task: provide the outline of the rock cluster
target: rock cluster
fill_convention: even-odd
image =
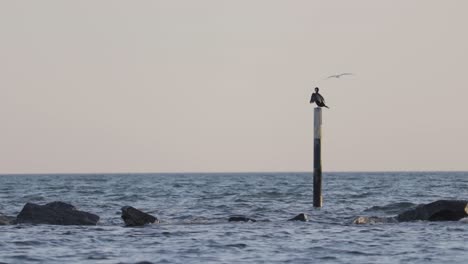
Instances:
[[[6,216],[0,213],[0,225],[10,225],[23,223],[38,224],[63,225],[96,225],[101,217],[91,213],[78,210],[72,205],[62,202],[57,201],[43,205],[39,205],[31,203],[27,203],[16,217]],[[393,223],[413,221],[457,221],[468,222],[468,201],[464,200],[440,200],[427,204],[422,204],[412,209],[407,210],[393,217],[360,216],[353,219],[352,224],[359,224]],[[141,226],[160,222],[156,217],[130,206],[125,206],[121,208],[122,214],[121,216],[126,226]],[[243,215],[233,215],[228,218],[228,222],[258,222],[254,219]],[[302,213],[288,220],[290,221],[301,221],[306,222],[310,220],[307,214]]]

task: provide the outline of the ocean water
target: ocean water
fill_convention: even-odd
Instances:
[[[17,215],[27,201],[42,204],[54,201],[64,201],[74,205],[79,209],[97,214],[102,218],[97,226],[68,226],[32,225],[0,226],[0,263],[135,263],[143,261],[154,263],[442,263],[468,263],[468,222],[420,222],[355,225],[350,223],[357,216],[392,216],[419,203],[427,203],[440,199],[468,199],[468,172],[410,172],[406,173],[323,173],[323,209],[314,209],[312,205],[312,173],[267,173],[163,174],[23,175],[0,175],[0,214]],[[162,224],[126,229],[120,217],[120,207],[130,205],[157,216]],[[259,221],[244,223],[226,221],[229,215],[245,215]],[[300,213],[306,213],[311,217],[309,222],[286,221]]]

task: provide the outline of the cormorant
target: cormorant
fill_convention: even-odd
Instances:
[[[320,107],[324,107],[329,108],[329,107],[325,105],[325,101],[322,95],[319,94],[319,89],[317,86],[315,89],[315,94],[314,92],[311,96],[310,103],[315,103]]]

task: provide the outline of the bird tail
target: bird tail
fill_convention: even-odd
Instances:
[[[331,109],[329,107],[325,105],[324,107],[329,108],[327,109]]]

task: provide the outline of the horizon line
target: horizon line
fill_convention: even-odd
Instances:
[[[7,173],[0,173],[0,176],[29,175],[96,175],[100,174],[115,175],[119,175],[132,174],[136,175],[151,174],[250,174],[248,173],[257,174],[264,174],[285,173],[289,173],[293,174],[296,173],[301,174],[308,173],[313,174],[313,170],[309,171],[215,171],[211,172],[203,171],[190,171],[168,172],[53,172],[23,173],[19,172]],[[333,173],[398,173],[441,173],[459,173],[468,172],[468,170],[378,170],[366,171],[338,170],[336,171],[323,171],[324,174]]]

